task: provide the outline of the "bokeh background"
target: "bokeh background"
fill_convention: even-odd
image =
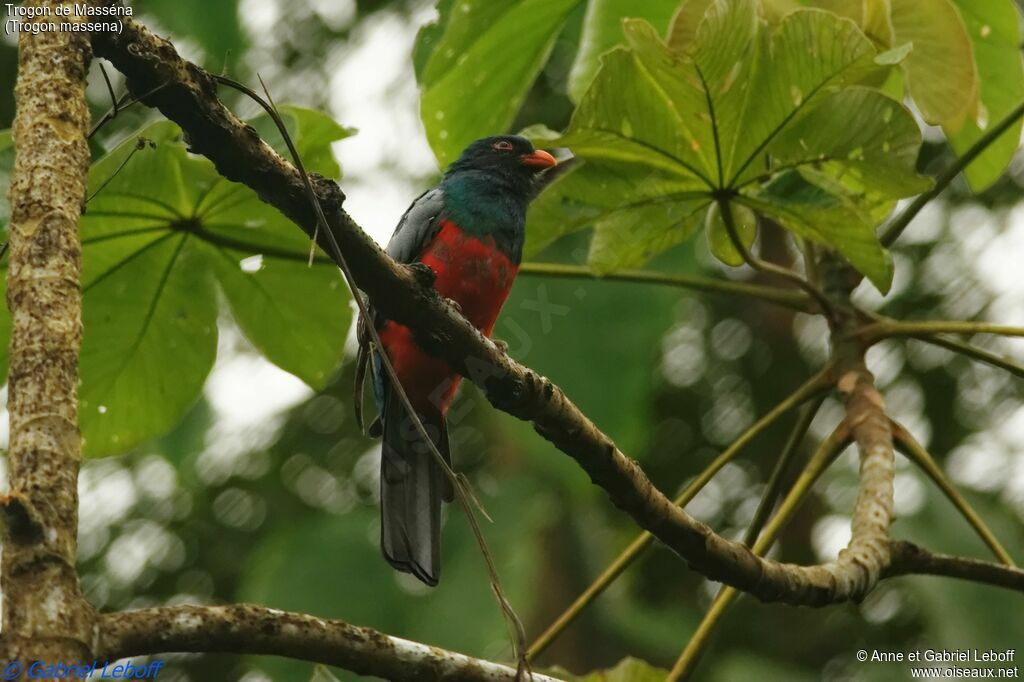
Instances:
[[[173,432],[126,455],[85,462],[81,478],[80,568],[88,598],[102,610],[169,604],[248,601],[335,618],[478,656],[503,660],[510,652],[506,630],[466,523],[454,508],[446,513],[443,583],[432,591],[389,569],[377,551],[377,444],[358,433],[351,413],[351,365],[342,365],[330,387],[317,394],[255,353],[229,319],[223,319],[218,361],[202,398]],[[763,304],[646,285],[522,276],[495,331],[516,358],[552,378],[667,492],[673,494],[746,427],[799,384],[827,355],[824,321]],[[135,2],[140,19],[195,61],[248,82],[261,74],[276,100],[322,109],[360,133],[335,145],[351,215],[376,238],[385,241],[408,203],[439,176],[423,134],[410,54],[417,29],[435,15],[425,0],[182,0]],[[637,529],[573,463],[523,424],[492,408],[468,385],[452,410],[456,467],[467,472],[493,520],[484,529],[506,589],[531,635],[539,633],[635,535]],[[886,581],[863,602],[813,611],[741,599],[725,619],[696,675],[699,680],[904,680],[894,668],[856,663],[857,649],[1024,648],[1024,615],[1019,596],[944,579],[912,577]],[[1024,382],[921,342],[888,341],[873,348],[868,359],[895,415],[933,452],[1018,561],[1024,558]],[[916,220],[896,250],[896,285],[884,300],[865,285],[856,295],[863,304],[898,317],[977,319],[1024,324],[1024,202],[1024,159],[1018,159],[1000,184],[978,197],[957,184]],[[629,654],[669,668],[718,588],[656,545],[561,637],[539,662],[579,673],[612,665]],[[829,560],[847,542],[856,482],[856,456],[849,451],[820,483],[772,555],[803,563]],[[711,483],[687,509],[728,537],[741,536],[793,417],[771,429]],[[898,462],[895,535],[941,551],[986,556],[986,550],[928,480],[902,458]],[[313,666],[278,659],[215,655],[172,655],[162,681],[309,680]],[[563,87],[582,15],[572,16],[547,68],[528,97],[518,123],[563,128],[572,109]],[[669,251],[650,266],[667,272],[707,272],[751,280],[752,272],[716,266],[700,238]],[[12,36],[0,39],[0,129],[12,120],[16,51]],[[581,262],[588,237],[577,234],[548,248],[542,259]],[[921,169],[932,172],[950,161],[939,131],[928,131]],[[138,106],[109,125],[104,139],[115,139],[154,117]],[[1024,362],[1024,343],[980,337],[976,343]],[[811,430],[824,437],[842,413],[830,398]],[[97,116],[110,104],[95,65],[89,92]],[[777,261],[791,258],[779,235],[767,231],[761,245]],[[240,114],[255,114],[252,104],[235,101]],[[124,84],[108,69],[119,93]]]

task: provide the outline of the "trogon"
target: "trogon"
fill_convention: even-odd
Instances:
[[[465,318],[489,337],[516,275],[521,260],[527,207],[535,192],[539,173],[557,164],[554,157],[520,136],[495,136],[474,141],[448,169],[440,183],[417,198],[402,217],[385,251],[400,263],[419,263],[433,270],[437,293],[457,304]],[[451,503],[454,491],[444,472],[403,407],[394,385],[384,370],[379,354],[385,351],[409,399],[437,450],[450,462],[446,414],[461,378],[447,363],[429,355],[418,346],[410,329],[370,310],[371,320],[360,320],[355,403],[359,406],[363,375],[369,362],[374,398],[380,415],[368,432],[382,437],[380,488],[382,553],[393,568],[412,574],[427,585],[437,585],[440,573],[440,516],[442,500]],[[374,348],[365,325],[374,324],[383,348]]]

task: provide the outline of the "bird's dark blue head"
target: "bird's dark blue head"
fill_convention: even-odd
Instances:
[[[535,193],[535,180],[540,172],[557,164],[556,160],[547,152],[535,149],[528,139],[518,136],[507,135],[483,138],[470,144],[459,158],[449,168],[440,186],[443,190],[445,216],[466,232],[494,237],[498,247],[515,262],[519,262],[523,245],[527,205]]]
[[[470,144],[449,168],[446,175],[450,175],[464,171],[475,171],[487,173],[506,180],[516,187],[530,188],[535,177],[539,172],[556,165],[556,159],[546,151],[536,150],[531,142],[524,137],[513,135],[506,135],[482,138]]]

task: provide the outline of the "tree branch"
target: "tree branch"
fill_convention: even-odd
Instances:
[[[702,291],[755,298],[801,312],[813,312],[815,308],[810,297],[803,292],[778,287],[690,274],[672,274],[641,270],[622,270],[602,275],[595,274],[589,267],[572,265],[530,262],[521,264],[519,274],[542,275],[575,279],[610,280],[636,283],[665,285]]]
[[[86,36],[79,32],[19,33],[19,66],[15,97],[17,109],[13,133],[16,153],[11,182],[10,258],[7,276],[7,302],[12,318],[9,373],[10,446],[7,458],[11,494],[1,500],[4,519],[2,568],[3,624],[0,640],[0,662],[22,658],[55,662],[87,657],[95,614],[83,597],[75,568],[78,510],[77,479],[80,461],[80,437],[77,421],[78,358],[81,339],[80,246],[77,226],[85,196],[89,157],[86,135],[90,116],[85,96],[85,81],[91,54]],[[56,7],[70,8],[69,22],[83,21],[70,2],[38,0],[29,4],[57,16]]]
[[[727,464],[735,459],[743,449],[760,434],[789,412],[807,401],[823,395],[833,382],[833,363],[829,363],[748,428],[693,479],[672,502],[684,508],[714,477]],[[570,606],[533,641],[527,651],[527,658],[534,661],[580,614],[584,609],[607,589],[652,543],[654,539],[650,533],[645,531],[637,536],[573,602]]]
[[[885,572],[885,578],[913,574],[921,574],[951,577],[1009,589],[1024,593],[1024,571],[1020,568],[969,558],[933,553],[912,543],[904,541],[892,542],[892,562]]]
[[[516,679],[516,669],[388,635],[341,621],[324,619],[247,604],[226,606],[180,606],[145,609],[105,615],[100,620],[100,637],[93,657],[113,660],[130,656],[170,652],[224,652],[282,656],[340,667],[353,672],[400,682],[406,680],[435,680],[477,682],[491,682]],[[555,678],[533,673],[534,682],[558,682]]]
[[[891,421],[893,435],[901,450],[923,470],[956,508],[1003,565],[1014,566],[1014,561],[974,509],[947,478],[929,452],[899,422]]]
[[[874,323],[857,329],[853,333],[871,343],[886,338],[896,336],[906,336],[918,338],[922,335],[949,333],[954,334],[988,334],[1013,337],[1024,337],[1024,327],[1019,327],[981,322],[961,321],[930,321],[904,322],[891,320]]]
[[[850,430],[844,419],[817,448],[784,498],[768,524],[752,544],[752,550],[759,555],[767,553],[807,497],[814,485],[850,442]],[[714,629],[739,594],[735,588],[722,586],[670,672],[669,680],[687,679],[692,673],[709,641]],[[799,423],[794,433],[798,433],[801,427]],[[766,490],[766,496],[771,492]]]

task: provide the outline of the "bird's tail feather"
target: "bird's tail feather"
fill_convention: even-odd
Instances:
[[[451,501],[454,491],[428,445],[424,443],[411,419],[404,411],[394,390],[389,387],[384,408],[381,471],[381,549],[387,561],[398,570],[410,573],[428,585],[436,586],[440,573],[440,513],[442,500]],[[436,412],[431,415],[419,415],[426,431],[445,460],[450,462],[447,430],[444,416]]]

